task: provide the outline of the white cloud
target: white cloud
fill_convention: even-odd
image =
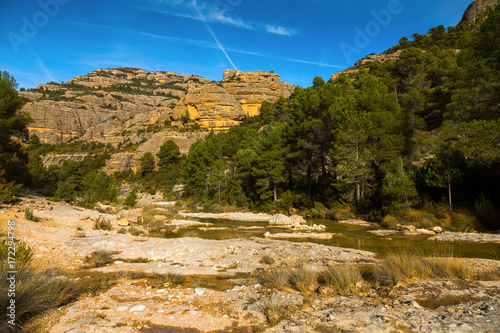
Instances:
[[[214,5],[210,5],[207,11],[203,15],[206,20],[211,23],[217,23],[235,26],[241,28],[247,29],[249,30],[253,30],[253,27],[251,23],[247,23],[240,19],[227,15],[225,10],[218,7]]]
[[[298,31],[294,29],[273,24],[269,24],[261,22],[254,22],[246,20],[231,13],[236,8],[232,8],[228,5],[221,5],[219,1],[208,2],[193,0],[148,0],[148,2],[154,4],[154,10],[150,7],[140,7],[141,9],[152,10],[169,15],[204,21],[210,23],[214,23],[227,25],[249,30],[260,31],[278,35],[289,36],[297,35]],[[197,10],[203,15],[198,15]]]
[[[297,34],[297,31],[294,29],[288,28],[281,26],[267,25],[266,28],[267,32],[280,35],[288,36],[292,36]]]

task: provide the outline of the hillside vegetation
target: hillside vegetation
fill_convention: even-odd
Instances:
[[[383,61],[369,55],[352,68],[327,82],[318,76],[308,88],[296,87],[289,98],[282,97],[275,103],[263,103],[260,116],[246,118],[242,126],[232,128],[226,133],[212,134],[192,146],[187,156],[182,158],[175,143],[167,141],[156,155],[149,153],[142,155],[140,172],[127,171],[108,175],[99,171],[116,147],[86,144],[94,155],[80,163],[67,161],[60,167],[43,168],[38,154],[51,150],[33,137],[23,146],[6,139],[1,142],[0,180],[3,184],[0,195],[4,202],[17,193],[21,183],[61,200],[78,200],[88,207],[99,201],[117,202],[117,188],[125,183],[147,192],[163,191],[165,198],[191,200],[209,205],[229,205],[252,209],[289,212],[292,208],[307,211],[311,216],[341,218],[362,214],[368,219],[388,225],[397,221],[424,225],[437,224],[458,230],[500,229],[500,109],[500,6],[483,13],[473,26],[464,21],[454,28],[440,26],[430,29],[428,34],[406,37],[384,54],[400,54]],[[2,100],[10,104],[0,103],[1,126],[19,131],[29,119],[8,110],[20,108],[12,93],[15,81],[4,72],[1,79]],[[183,192],[172,192],[176,183],[185,185]]]

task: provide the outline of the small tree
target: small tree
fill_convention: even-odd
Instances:
[[[135,206],[137,198],[137,187],[134,187],[132,190],[125,199],[124,204],[130,207],[131,207]]]
[[[156,155],[159,159],[158,165],[159,171],[169,171],[171,167],[179,163],[181,154],[178,145],[171,139],[162,144],[159,151]]]
[[[426,164],[425,173],[426,181],[427,185],[448,189],[449,208],[452,212],[452,184],[460,182],[463,175],[462,171],[460,170],[460,166],[464,164],[464,158],[461,152],[457,150],[449,144],[440,147],[438,153]]]
[[[42,146],[40,139],[39,138],[36,134],[32,134],[29,138],[29,139],[27,143],[27,147],[28,146],[30,150],[35,150]]]
[[[408,209],[417,204],[419,200],[418,193],[416,189],[415,184],[404,168],[402,159],[398,158],[395,162],[391,170],[388,171],[383,181],[382,192],[384,204],[384,208],[388,211],[395,212],[405,209]]]
[[[15,182],[9,182],[4,179],[5,171],[0,169],[0,204],[13,200],[15,196],[20,190],[22,186],[22,184],[17,184],[16,186]]]
[[[316,87],[321,87],[325,85],[325,82],[323,78],[319,76],[318,76],[314,78],[313,83],[313,87],[318,88]]]
[[[147,152],[141,157],[140,162],[140,166],[142,175],[145,176],[149,175],[150,176],[155,168],[155,162],[153,154],[151,152]]]

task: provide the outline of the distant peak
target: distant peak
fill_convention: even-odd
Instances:
[[[462,20],[463,21],[461,22],[466,21],[470,23],[474,23],[478,15],[483,12],[489,7],[493,7],[499,4],[499,0],[474,0],[468,7],[464,13]]]

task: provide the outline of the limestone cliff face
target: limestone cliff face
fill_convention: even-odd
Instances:
[[[260,114],[260,107],[264,101],[271,102],[276,102],[280,96],[289,97],[293,89],[292,85],[285,82],[281,82],[279,75],[271,72],[260,71],[252,72],[245,72],[230,70],[224,71],[222,84],[229,94],[233,95],[240,104],[247,116],[254,116]]]
[[[238,125],[245,115],[245,112],[240,104],[233,95],[230,95],[226,89],[215,84],[190,88],[188,93],[183,97],[174,109],[172,115],[173,119],[178,120],[188,114],[189,119],[197,121],[202,128],[217,131],[225,130],[231,127]]]
[[[140,118],[140,122],[152,124],[171,118],[178,119],[188,113],[190,118],[197,121],[201,127],[208,130],[222,131],[239,124],[244,115],[253,116],[259,114],[262,101],[274,102],[281,96],[289,97],[293,89],[292,84],[281,82],[278,74],[263,71],[243,73],[239,71],[225,70],[222,84],[194,75],[187,76],[171,72],[149,72],[141,69],[127,68],[100,69],[86,75],[77,77],[60,85],[51,83],[39,86],[35,89],[19,92],[31,102],[26,104],[22,111],[30,114],[34,120],[28,128],[29,134],[37,134],[43,143],[58,143],[77,138],[88,140],[98,140],[115,136],[126,129],[130,120]]]
[[[33,119],[33,121],[28,128],[29,135],[37,134],[43,143],[56,143],[65,142],[71,139],[79,137],[85,133],[88,128],[104,122],[113,117],[124,120],[129,118],[140,112],[149,112],[153,109],[147,106],[138,104],[125,106],[118,101],[112,109],[104,108],[98,104],[70,102],[59,102],[47,100],[41,100],[27,103],[21,111],[29,113]]]
[[[192,144],[208,135],[208,130],[223,131],[240,124],[242,119],[247,115],[251,116],[259,114],[262,101],[274,102],[281,96],[289,97],[294,87],[290,84],[280,81],[279,75],[263,71],[246,73],[228,70],[224,72],[224,81],[219,83],[193,75],[187,76],[170,72],[151,72],[132,68],[98,69],[84,76],[80,76],[61,84],[52,83],[39,86],[35,89],[18,92],[30,100],[21,111],[29,113],[33,119],[28,129],[30,135],[37,134],[43,143],[61,143],[72,139],[94,141],[121,147],[120,152],[113,155],[104,169],[108,173],[130,169],[139,170],[141,157],[146,152],[156,153],[164,142],[172,138],[180,148],[182,154],[186,154]],[[170,123],[165,120],[179,120],[186,114],[200,125],[205,132],[177,132],[182,123]],[[44,157],[44,164],[60,164],[65,160],[81,160],[85,156],[68,154],[48,156]]]
[[[54,165],[56,165],[61,166],[64,161],[67,160],[72,160],[77,162],[81,162],[82,161],[86,158],[94,155],[88,154],[60,154],[58,155],[54,154],[50,154],[42,157],[42,161],[45,166]]]
[[[462,20],[462,21],[466,21],[470,23],[474,23],[476,19],[477,15],[486,10],[488,6],[495,7],[499,2],[498,0],[474,0],[468,7],[464,13]]]
[[[120,68],[116,69],[101,69],[86,75],[67,81],[62,85],[52,84],[40,85],[36,89],[21,92],[30,102],[25,105],[21,112],[29,112],[34,121],[28,128],[29,134],[37,134],[44,143],[58,143],[82,136],[91,128],[96,128],[95,133],[91,133],[86,139],[91,140],[106,135],[106,126],[101,125],[110,119],[117,119],[124,121],[140,115],[158,114],[175,105],[186,93],[189,86],[204,84],[212,81],[194,75],[186,76],[180,74],[168,72],[149,72],[139,69]]]

